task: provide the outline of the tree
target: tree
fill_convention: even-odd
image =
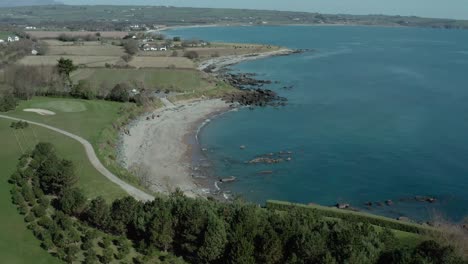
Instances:
[[[58,202],[60,210],[61,210],[65,213],[71,215],[79,215],[85,209],[86,203],[86,198],[81,190],[77,188],[73,188],[65,190],[62,196],[59,200]]]
[[[78,67],[74,65],[73,61],[70,59],[64,59],[63,57],[58,60],[57,68],[60,75],[65,76],[71,87],[72,85],[72,81],[70,77],[71,72],[75,71]]]
[[[95,264],[99,263],[99,261],[96,252],[91,248],[85,252],[85,256],[84,263],[87,264]]]
[[[41,181],[40,180],[41,187],[45,193],[50,194],[58,195],[59,196],[63,195],[64,191],[72,187],[72,186],[77,180],[74,167],[72,162],[67,160],[60,160],[55,156],[50,156],[49,159],[44,160],[40,165],[37,171],[37,173]]]
[[[129,89],[128,85],[125,83],[122,83],[118,84],[113,88],[108,96],[108,99],[112,101],[123,102],[128,102],[130,98]]]
[[[187,51],[184,53],[184,57],[188,58],[194,60],[192,59],[197,59],[199,56],[198,52],[194,51]]]
[[[133,56],[129,54],[125,54],[121,56],[121,59],[126,62],[128,63],[129,62],[133,59]]]
[[[80,80],[77,85],[73,86],[72,91],[71,89],[70,94],[71,96],[76,98],[87,99],[87,100],[96,98],[96,92],[89,81],[85,80]]]
[[[37,206],[33,207],[32,211],[37,218],[40,218],[46,215],[46,208],[44,206],[40,205],[35,205]]]
[[[77,260],[77,255],[79,251],[79,248],[75,245],[70,245],[65,248],[65,261],[70,264]]]
[[[10,92],[6,92],[2,94],[0,94],[0,112],[6,112],[15,109],[18,103],[18,101],[16,97]]]
[[[122,235],[127,233],[127,226],[131,223],[135,216],[135,213],[139,204],[133,197],[124,197],[126,198],[116,200],[112,203],[110,217],[111,220],[110,223],[112,231],[117,234]]]
[[[197,252],[198,258],[200,262],[209,263],[214,262],[218,260],[223,256],[225,249],[227,241],[227,235],[225,227],[224,222],[215,215],[210,213],[207,223],[206,230],[203,236],[203,244]]]
[[[177,37],[173,37],[173,41],[176,42],[180,42],[181,41],[181,37],[175,36]]]
[[[101,262],[105,264],[111,263],[114,258],[114,252],[111,247],[106,247],[103,251],[103,255],[101,257]]]
[[[139,49],[138,45],[138,41],[132,39],[128,39],[128,40],[123,41],[123,46],[126,53],[130,55],[134,55],[138,53]]]
[[[104,199],[100,196],[91,201],[91,202],[86,212],[85,211],[86,220],[91,224],[103,230],[106,230],[109,224],[110,216],[110,210],[108,205]]]
[[[149,243],[152,244],[165,251],[169,249],[173,241],[174,234],[172,214],[167,206],[165,208],[163,207],[157,208],[157,213],[156,211],[155,217],[150,223],[148,228],[149,236]]]

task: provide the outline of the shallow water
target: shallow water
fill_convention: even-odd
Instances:
[[[427,219],[438,213],[453,220],[461,220],[468,212],[468,31],[406,28],[352,27],[316,27],[290,26],[286,27],[257,27],[197,28],[173,30],[169,34],[215,41],[276,44],[292,48],[315,49],[315,52],[248,62],[235,66],[234,70],[257,73],[259,78],[281,81],[280,84],[268,86],[289,99],[289,105],[280,109],[270,108],[244,109],[223,115],[204,127],[199,139],[214,164],[215,173],[220,176],[236,176],[240,181],[222,187],[244,196],[251,201],[262,203],[269,198],[305,203],[311,202],[328,205],[343,201],[366,211],[363,203],[390,200],[395,201],[395,206],[373,207],[372,212],[394,217],[402,215],[417,219]],[[244,163],[258,155],[280,151],[292,151],[292,161],[273,165],[253,165]],[[434,204],[416,202],[410,199],[416,195],[433,196],[439,200]],[[281,88],[290,85],[295,86],[290,91]],[[274,174],[258,174],[270,169]],[[239,145],[246,145],[246,150],[240,150]]]

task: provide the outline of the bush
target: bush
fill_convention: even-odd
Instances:
[[[32,210],[32,211],[37,218],[39,218],[46,215],[46,208],[44,206],[40,205],[36,205]]]
[[[121,56],[122,60],[128,63],[129,62],[133,59],[133,56],[129,54],[125,54]]]
[[[199,56],[198,52],[194,51],[187,51],[184,53],[184,57],[188,58],[193,60],[194,59],[198,58]]]
[[[126,53],[130,55],[134,55],[138,53],[139,49],[138,45],[138,41],[132,39],[128,39],[128,40],[123,41],[123,46]]]
[[[90,100],[91,99],[95,99],[96,97],[96,92],[89,81],[84,80],[80,80],[77,85],[74,86],[71,91],[70,94],[72,97]]]
[[[121,83],[119,84],[118,84],[113,88],[108,96],[108,99],[112,101],[123,102],[128,102],[130,98],[129,89],[130,91],[129,85],[125,83]]]
[[[11,93],[6,93],[4,94],[0,94],[0,112],[6,112],[12,110],[14,110],[18,104],[18,99]]]
[[[35,219],[34,215],[33,213],[29,213],[25,218],[24,221],[28,223],[34,221]]]

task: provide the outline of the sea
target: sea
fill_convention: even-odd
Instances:
[[[306,204],[310,203],[332,206],[338,203],[346,203],[359,210],[391,217],[407,217],[420,221],[441,218],[452,221],[460,221],[468,215],[468,31],[420,28],[348,26],[239,26],[225,27],[180,28],[169,31],[170,36],[200,39],[213,42],[259,43],[284,46],[293,49],[309,49],[304,53],[245,62],[231,67],[232,72],[255,73],[258,79],[270,80],[274,83],[264,86],[289,99],[285,107],[244,108],[221,115],[204,126],[198,136],[199,142],[213,165],[214,174],[220,177],[236,176],[237,182],[219,184],[224,191],[258,204],[264,204],[268,200],[281,200]],[[250,164],[250,159],[282,156],[284,161],[276,164]],[[419,201],[434,197],[435,202]],[[393,201],[391,206],[384,204],[389,200]]]

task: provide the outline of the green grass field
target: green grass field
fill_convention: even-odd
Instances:
[[[139,188],[137,178],[132,175],[117,162],[116,155],[116,145],[118,141],[118,128],[132,115],[138,115],[137,111],[142,109],[134,106],[134,104],[128,104],[99,100],[86,100],[59,98],[40,97],[35,97],[28,101],[22,101],[15,111],[6,114],[10,116],[38,122],[50,125],[72,133],[82,137],[90,142],[93,146],[97,155],[103,164],[112,172],[127,182]],[[52,111],[56,113],[55,115],[43,116],[36,113],[22,111],[26,108],[40,108]]]
[[[73,161],[76,166],[76,172],[79,177],[77,186],[83,189],[87,196],[91,198],[100,195],[104,196],[108,200],[112,200],[119,197],[123,197],[125,194],[118,186],[110,182],[92,167],[85,154],[83,147],[77,142],[67,137],[47,129],[35,126],[31,126],[24,130],[14,130],[10,128],[11,121],[0,119],[0,136],[2,143],[0,150],[0,209],[0,234],[2,234],[2,239],[0,239],[0,254],[2,257],[1,263],[59,263],[59,261],[40,248],[39,241],[33,237],[31,231],[26,229],[23,218],[11,202],[10,193],[11,185],[6,182],[10,176],[14,171],[19,157],[23,151],[33,148],[37,142],[49,142],[55,145],[60,156]]]
[[[155,90],[158,89],[169,89],[170,91],[181,92],[190,92],[211,89],[214,85],[203,78],[202,77],[201,73],[195,70],[154,69],[79,69],[72,77],[75,82],[83,79],[90,81],[93,86],[99,86],[105,82],[109,85],[113,86],[122,82],[127,82],[139,87],[142,82],[146,88]]]
[[[0,39],[2,39],[6,42],[8,37],[9,35],[10,37],[11,33],[12,32],[0,31]]]
[[[71,99],[43,97],[36,97],[28,101],[22,101],[15,111],[7,113],[10,116],[21,118],[28,120],[44,123],[55,127],[60,128],[85,138],[93,144],[97,143],[103,129],[108,126],[112,125],[112,122],[119,117],[118,111],[123,104],[114,102],[104,101],[95,101]],[[41,108],[55,112],[57,115],[49,116],[42,116],[35,113],[22,111],[26,108]]]

